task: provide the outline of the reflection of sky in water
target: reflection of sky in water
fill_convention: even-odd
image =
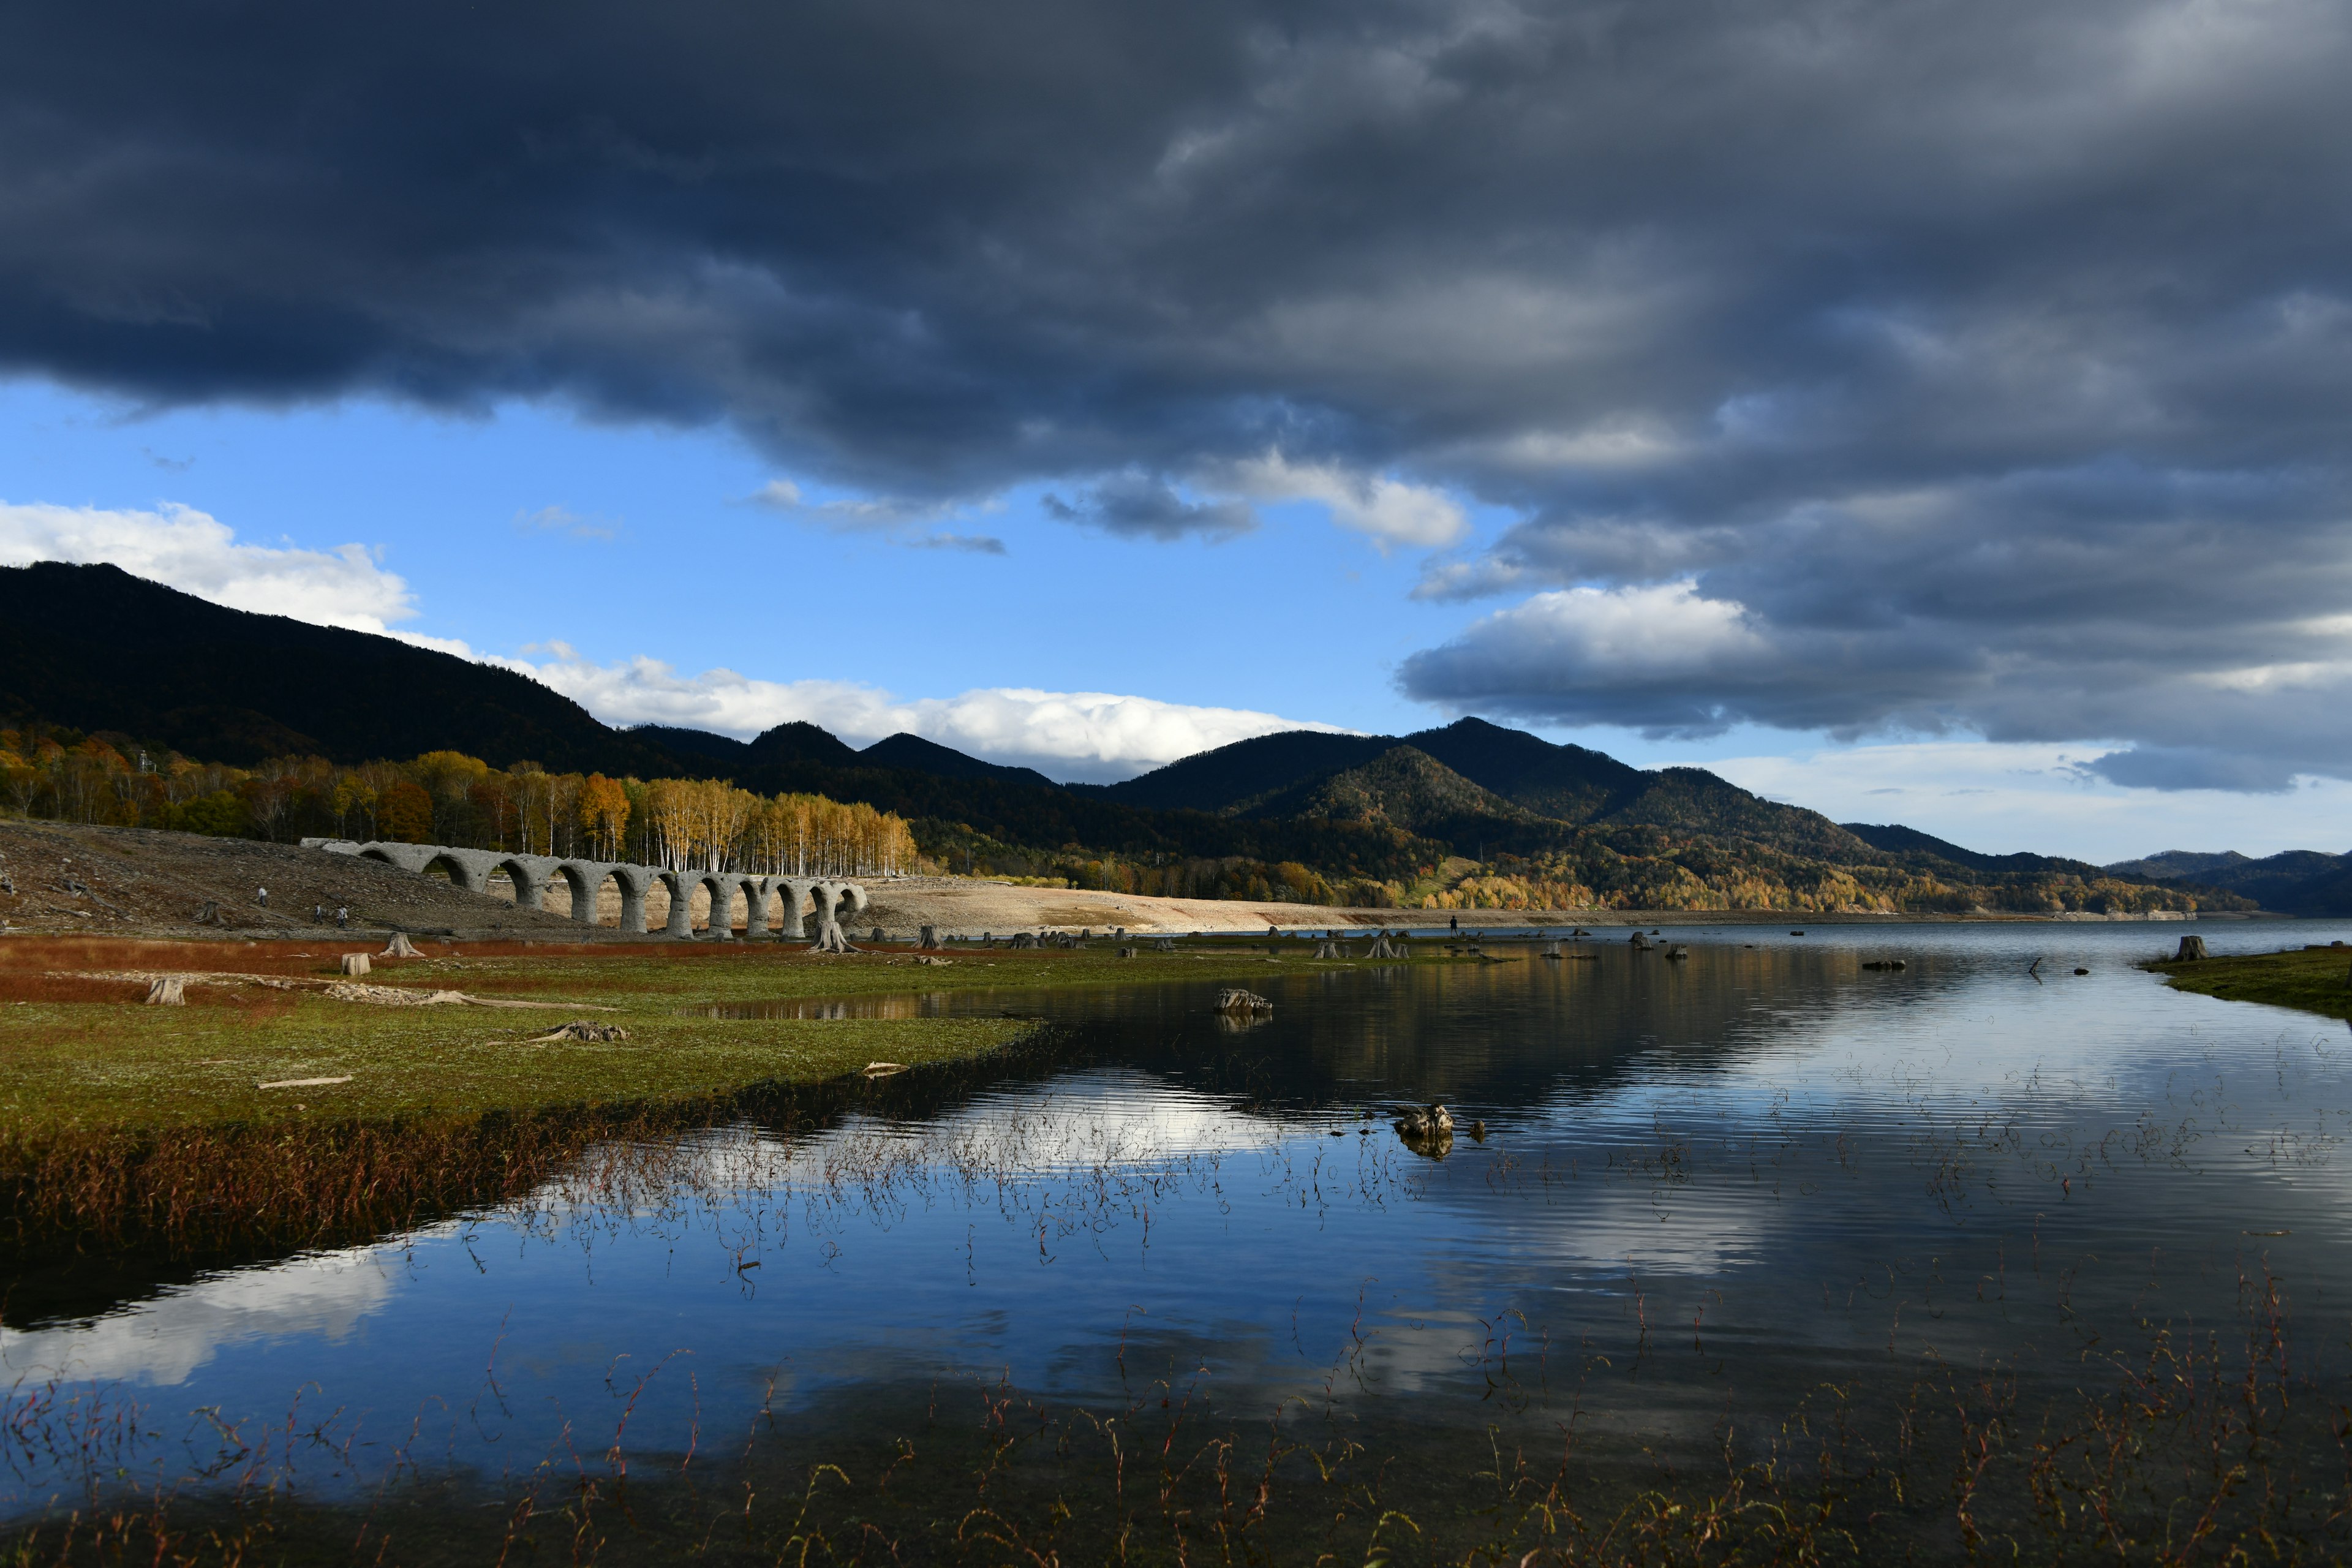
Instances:
[[[740,1430],[773,1378],[781,1410],[863,1382],[1004,1376],[1031,1390],[1088,1400],[1165,1376],[1255,1410],[1286,1396],[1448,1394],[1477,1420],[1478,1364],[1498,1326],[1560,1358],[1598,1349],[1646,1368],[1638,1399],[1595,1397],[1595,1421],[1640,1425],[1743,1399],[1775,1411],[1825,1377],[1914,1375],[1925,1359],[2061,1365],[2091,1326],[2147,1311],[2226,1318],[2241,1268],[2277,1268],[2300,1314],[2333,1322],[2347,1302],[2347,1177],[2336,1154],[2352,1103],[2352,1034],[2322,1019],[2173,994],[2130,967],[2183,928],[2118,925],[1822,930],[1801,939],[1692,927],[1687,964],[1605,947],[1598,961],[1349,974],[1201,963],[1197,985],[1111,993],[972,996],[956,1006],[1056,1012],[1099,1036],[1102,1065],[1000,1086],[919,1125],[860,1118],[788,1144],[747,1129],[701,1140],[668,1201],[542,1202],[368,1247],[230,1271],[81,1323],[0,1331],[6,1380],[124,1380],[155,1408],[270,1419],[307,1381],[368,1434],[437,1422],[453,1454],[491,1468],[533,1461],[563,1430],[602,1431],[650,1370],[629,1431],[641,1449],[683,1445],[695,1420]],[[1492,1129],[1438,1164],[1411,1154],[1362,1110],[1438,1097]],[[1276,997],[1275,1022],[1244,1037],[1217,1032],[1205,995],[1235,977]],[[2278,946],[2282,927],[2200,926],[2216,950]],[[1880,952],[1910,960],[1899,975],[1858,969]]]
[[[157,1385],[183,1384],[226,1343],[300,1337],[336,1345],[346,1341],[362,1316],[380,1310],[393,1299],[394,1288],[374,1247],[308,1255],[283,1264],[221,1274],[83,1323],[26,1331],[0,1329],[0,1373],[9,1381],[127,1379]]]

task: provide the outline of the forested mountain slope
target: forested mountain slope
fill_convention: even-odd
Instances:
[[[912,822],[921,851],[944,868],[1047,877],[1129,890],[1438,906],[1457,902],[1817,909],[2137,908],[2240,900],[2041,856],[1983,857],[1903,827],[1848,829],[1806,809],[1763,799],[1701,769],[1638,770],[1602,753],[1470,718],[1402,738],[1300,731],[1243,741],[1110,787],[1072,787],[903,733],[858,751],[815,725],[790,721],[747,742],[675,726],[614,730],[529,677],[383,637],[227,609],[105,566],[0,568],[0,713],[16,737],[0,754],[22,811],[70,798],[86,819],[103,801],[88,787],[50,788],[152,749],[285,777],[325,778],[370,761],[457,752],[503,770],[527,760],[554,773],[645,778],[724,778],[760,795],[811,794],[896,814]],[[283,810],[247,826],[264,837],[293,830]],[[229,823],[234,801],[205,819]]]
[[[377,636],[225,608],[105,565],[42,564],[0,569],[0,719],[42,719],[86,731],[116,730],[205,759],[247,765],[277,754],[314,753],[352,762],[446,748],[533,760],[554,769],[596,769],[615,773],[675,768],[668,752],[602,724],[578,704],[525,676]]]
[[[2352,915],[2352,857],[2316,851],[2289,851],[2257,859],[2234,852],[2206,854],[2176,851],[2106,868],[2111,873],[2143,875],[2176,887],[2212,889],[2254,900],[2268,909],[2305,916]]]

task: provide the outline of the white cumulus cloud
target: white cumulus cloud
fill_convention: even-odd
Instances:
[[[904,731],[991,760],[1036,768],[1058,779],[1105,782],[1128,777],[1193,753],[1266,733],[1303,728],[1341,733],[1338,726],[1297,721],[1257,710],[1180,704],[1133,695],[1003,688],[972,689],[950,698],[903,699],[874,687],[828,680],[773,681],[719,668],[685,676],[667,663],[646,657],[600,666],[560,643],[546,645],[556,657],[541,662],[497,661],[533,676],[611,723],[657,722],[748,737],[793,720],[814,723],[858,746]]]
[[[1687,581],[1605,589],[1580,587],[1541,593],[1476,623],[1462,638],[1462,646],[1486,660],[1590,679],[1689,673],[1763,650],[1765,641],[1749,626],[1744,607],[1734,602],[1700,597],[1696,584]]]
[[[1324,504],[1336,522],[1370,535],[1379,545],[1439,548],[1454,542],[1467,531],[1467,520],[1459,505],[1435,489],[1415,486],[1383,476],[1351,473],[1334,464],[1294,463],[1276,449],[1233,465],[1228,479],[1233,489],[1253,499],[1266,500],[1310,500]]]
[[[229,607],[379,634],[418,613],[403,578],[383,569],[367,546],[350,542],[327,552],[237,542],[230,528],[204,511],[165,501],[151,510],[0,502],[0,564],[20,566],[41,561],[109,564]]]

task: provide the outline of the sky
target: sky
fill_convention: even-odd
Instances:
[[[2352,784],[2352,9],[2297,0],[1490,4],[944,5],[317,8],[216,1],[173,10],[10,7],[0,37],[0,561],[105,560],[222,602],[391,633],[529,669],[612,722],[681,722],[740,735],[803,717],[862,743],[902,729],[1066,779],[1111,780],[1249,735],[1308,725],[1402,733],[1471,712],[1653,765],[1687,762],[1843,820],[1901,821],[1977,847],[2119,858],[2165,848],[2337,848]]]

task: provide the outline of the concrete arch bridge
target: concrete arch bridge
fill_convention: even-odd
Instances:
[[[865,910],[869,901],[862,885],[847,879],[678,869],[641,865],[394,842],[305,839],[303,846],[375,860],[422,875],[442,869],[455,887],[485,894],[493,877],[502,873],[512,882],[518,907],[543,910],[549,889],[560,879],[570,893],[572,918],[583,925],[597,925],[599,896],[607,881],[616,884],[620,896],[620,930],[632,935],[647,933],[647,896],[657,887],[667,895],[667,936],[692,938],[692,904],[697,890],[708,892],[710,938],[731,941],[738,898],[742,900],[747,938],[768,935],[772,910],[778,939],[806,939],[810,916],[817,921],[816,942],[828,948],[845,945],[840,923],[844,914]]]

